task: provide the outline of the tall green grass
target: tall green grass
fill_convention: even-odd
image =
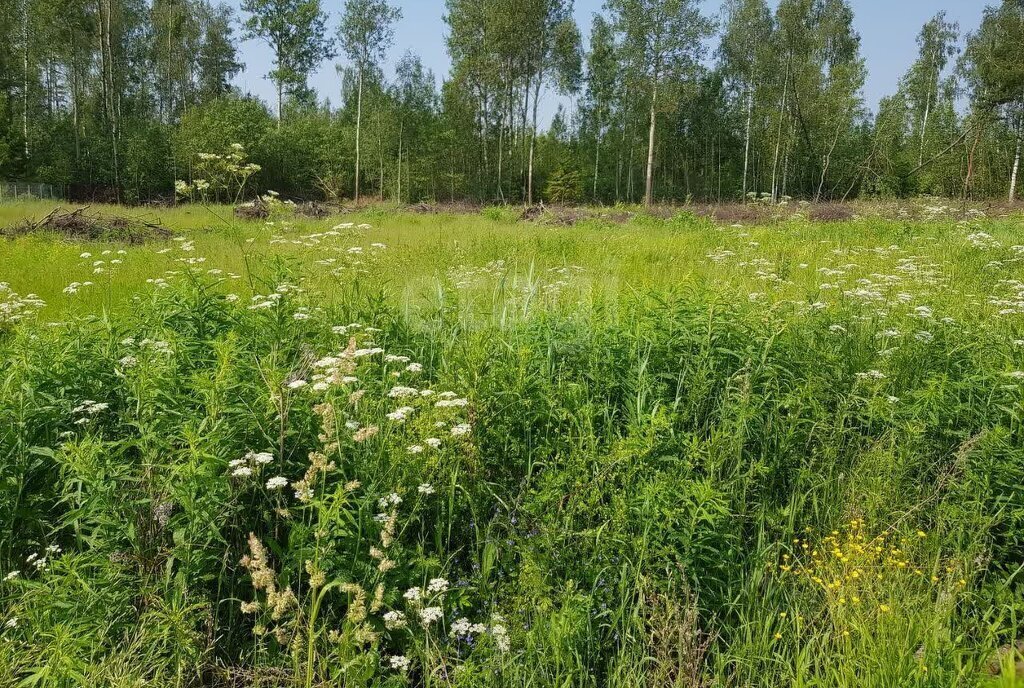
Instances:
[[[9,304],[40,295],[0,325],[4,367],[0,386],[0,573],[20,572],[1,583],[0,675],[13,685],[823,686],[1016,686],[1022,604],[1024,444],[1020,441],[1024,359],[1017,220],[907,223],[870,219],[820,226],[797,219],[772,227],[722,227],[686,215],[550,227],[492,217],[373,213],[314,221],[282,216],[269,225],[231,221],[226,209],[177,208],[158,214],[186,240],[134,247],[70,244],[57,237],[31,237],[0,244]],[[41,205],[0,206],[0,220],[46,212]],[[95,284],[66,295],[66,285],[87,280]]]

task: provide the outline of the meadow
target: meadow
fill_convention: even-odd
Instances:
[[[518,209],[420,214],[384,207],[315,220],[279,207],[267,220],[239,220],[225,206],[106,210],[159,221],[177,236],[147,243],[79,242],[44,233],[0,240],[0,686],[349,686],[1007,687],[1024,684],[1024,248],[1021,214],[964,212],[932,204],[901,217],[864,212],[840,222],[812,221],[800,207],[768,224],[717,222],[686,212],[585,219],[572,225],[520,221]],[[0,205],[0,227],[47,213],[53,206],[39,201]]]

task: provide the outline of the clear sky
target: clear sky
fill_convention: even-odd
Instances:
[[[916,37],[922,25],[937,12],[945,10],[951,20],[960,22],[961,32],[976,30],[986,1],[982,0],[851,0],[857,29],[862,39],[862,53],[866,60],[868,72],[865,94],[868,106],[874,109],[880,98],[895,91],[899,79],[916,57]],[[447,74],[450,64],[445,47],[444,0],[391,0],[403,9],[403,18],[396,27],[396,39],[385,71],[390,78],[393,64],[407,49],[420,56],[426,66],[433,71],[438,82]],[[247,68],[235,81],[242,89],[256,94],[269,102],[274,103],[274,88],[263,76],[271,69],[271,58],[265,44],[257,41],[247,41],[242,44],[241,57]],[[335,71],[336,60],[324,64],[310,81],[322,97],[338,103],[340,82]],[[605,0],[575,0],[575,15],[585,38],[588,34],[592,15],[601,10]],[[331,31],[337,26],[343,0],[323,0],[330,14]],[[555,94],[547,93],[543,102],[544,120],[549,120],[560,101]],[[717,15],[721,6],[720,0],[702,0],[706,14]],[[237,8],[239,0],[227,0]]]

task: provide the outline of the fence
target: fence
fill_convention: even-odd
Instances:
[[[43,199],[64,200],[65,195],[63,187],[44,183],[20,182],[8,182],[0,181],[0,202],[10,200],[37,198]]]

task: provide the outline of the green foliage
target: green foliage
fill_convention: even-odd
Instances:
[[[401,11],[384,0],[346,1],[337,24],[318,0],[252,0],[242,3],[237,36],[232,8],[202,0],[17,1],[0,10],[0,178],[68,186],[71,196],[136,203],[172,199],[174,180],[193,178],[189,165],[197,153],[241,142],[264,172],[253,179],[256,194],[272,188],[286,197],[340,201],[359,195],[395,202],[448,201],[533,203],[556,169],[577,172],[589,203],[744,201],[764,197],[832,201],[863,196],[1002,198],[1021,177],[1018,149],[1024,130],[1020,2],[1011,0],[983,9],[980,29],[966,37],[940,12],[926,22],[917,38],[919,53],[893,93],[876,106],[864,101],[865,63],[850,0],[727,0],[717,24],[692,0],[615,0],[594,17],[586,50],[567,0],[448,0],[445,5],[446,43],[452,66],[439,85],[414,54],[396,55],[393,32]],[[275,91],[269,107],[233,84],[243,69],[237,49],[240,39],[263,40],[272,54]],[[308,76],[337,53],[348,58],[337,69],[341,100],[311,89]],[[557,116],[545,124],[540,103],[547,88],[567,97],[582,92],[572,117]],[[704,58],[707,47],[718,44],[713,61]]]
[[[549,175],[545,191],[545,197],[553,203],[577,203],[583,198],[582,180],[579,171],[575,169],[566,169],[565,162]]]
[[[165,216],[189,240],[126,248],[29,238],[0,246],[12,283],[2,292],[0,422],[0,672],[16,681],[39,685],[466,685],[826,685],[862,687],[1012,684],[1022,608],[1021,357],[1015,220],[888,221],[876,218],[817,225],[799,217],[775,228],[720,227],[685,213],[666,221],[652,214],[623,225],[591,220],[559,228],[513,223],[514,208],[489,209],[484,216],[376,215],[305,220],[291,217],[207,229],[224,208],[182,207]],[[62,265],[78,286],[62,293],[66,276],[37,269],[43,261]]]
[[[274,81],[277,87],[279,120],[283,120],[284,93],[292,97],[305,91],[308,75],[318,67],[321,62],[334,56],[332,45],[327,37],[326,22],[327,17],[318,0],[243,0],[242,9],[251,15],[245,21],[246,36],[250,38],[260,38],[268,43],[274,55],[274,68],[267,76]]]

